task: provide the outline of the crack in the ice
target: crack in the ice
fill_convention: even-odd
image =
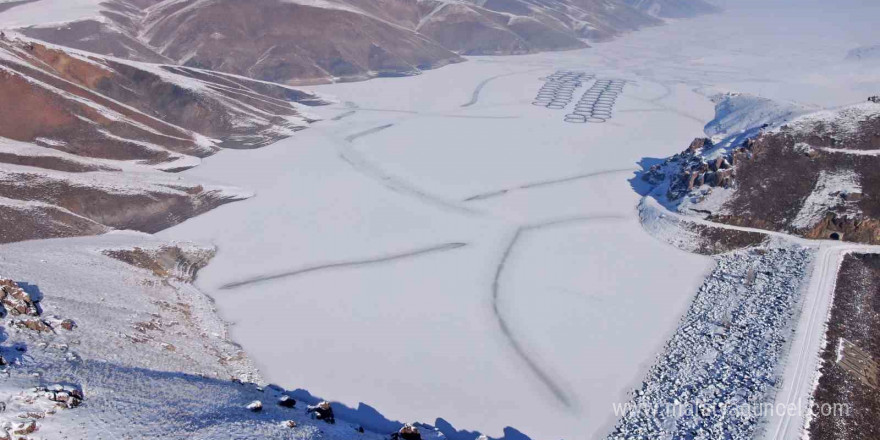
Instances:
[[[331,120],[336,121],[338,121],[352,115],[356,114],[356,110],[351,110],[349,111],[348,111],[333,117]]]
[[[358,138],[370,135],[384,130],[395,125],[392,123],[387,124],[371,128],[345,137],[346,142],[352,142]]]
[[[347,143],[337,142],[340,158],[349,164],[357,171],[398,193],[413,196],[425,202],[450,210],[470,215],[479,214],[477,210],[462,206],[425,191],[411,183],[387,173],[377,165],[371,163],[350,145],[352,140],[388,128],[394,124],[387,124],[345,137]]]
[[[348,267],[358,267],[414,257],[427,254],[455,249],[463,247],[468,243],[456,242],[451,242],[439,245],[413,250],[407,252],[359,260],[353,260],[328,263],[306,267],[290,271],[279,273],[259,276],[240,281],[225,284],[219,289],[227,290],[262,282],[284,278],[292,277],[304,274],[328,269]]]
[[[635,168],[623,168],[621,169],[604,170],[562,178],[539,181],[525,184],[515,187],[492,191],[475,195],[467,198],[462,201],[468,202],[493,198],[505,195],[510,192],[560,184],[599,176],[627,172],[633,172],[638,170]]]
[[[597,215],[595,216],[584,216],[572,217],[548,221],[531,225],[527,225],[518,227],[498,263],[492,285],[492,306],[494,315],[503,334],[515,352],[525,363],[532,372],[560,403],[570,409],[574,407],[575,403],[573,399],[551,375],[540,366],[538,362],[529,355],[521,342],[517,339],[499,307],[501,290],[501,278],[508,260],[522,235],[529,232],[545,228],[569,224],[599,220],[618,219],[625,219],[626,217],[618,215]]]

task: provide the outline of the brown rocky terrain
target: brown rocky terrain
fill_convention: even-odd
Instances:
[[[151,46],[163,48],[162,53],[180,64],[223,71],[275,82],[319,82],[328,78],[351,79],[365,79],[370,77],[408,74],[458,61],[460,57],[418,33],[344,7],[325,8],[275,0],[257,0],[246,2],[231,0],[216,0],[195,5],[193,1],[163,2],[150,9],[144,27],[144,37]]]
[[[0,40],[0,129],[0,216],[6,225],[0,233],[0,242],[101,233],[111,229],[133,229],[152,233],[218,206],[247,196],[229,188],[208,187],[160,172],[182,170],[197,165],[200,159],[225,148],[257,148],[293,134],[312,122],[298,113],[293,104],[318,105],[323,102],[302,91],[240,77],[190,68],[122,61],[75,52],[29,40],[6,38]]]
[[[168,63],[216,70],[268,81],[298,84],[415,74],[423,70],[461,61],[460,55],[519,54],[588,47],[585,40],[600,41],[643,27],[663,23],[659,16],[687,16],[715,11],[701,0],[654,0],[648,3],[625,0],[327,0],[321,2],[300,0],[111,0],[101,3],[101,13],[70,22],[18,27],[18,31],[30,37],[83,50],[133,60]],[[48,4],[58,0],[37,0]]]
[[[682,250],[703,255],[716,255],[747,248],[760,246],[768,241],[768,235],[756,232],[743,231],[723,228],[697,222],[691,217],[683,215],[667,215],[664,208],[643,201],[639,206],[640,218],[641,223],[652,236]]]
[[[875,190],[880,187],[880,104],[869,102],[839,110],[806,115],[776,129],[764,132],[727,151],[718,151],[708,139],[698,139],[683,152],[649,170],[643,177],[654,185],[669,177],[665,198],[676,203],[689,200],[688,210],[706,213],[710,220],[731,224],[792,233],[809,238],[835,239],[874,244],[880,243],[880,195]],[[731,189],[721,206],[701,209],[704,199],[711,199],[710,193],[719,188]],[[675,163],[674,172],[668,171],[671,163]]]

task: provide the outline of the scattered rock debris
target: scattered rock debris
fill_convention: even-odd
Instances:
[[[717,266],[700,288],[693,303],[640,388],[634,391],[632,400],[619,408],[623,414],[609,439],[660,438],[745,440],[753,438],[762,418],[761,405],[773,402],[778,362],[795,321],[795,307],[800,298],[800,287],[812,258],[809,250],[801,248],[763,248],[725,254],[717,258]]]
[[[421,440],[422,438],[421,434],[418,428],[410,424],[405,424],[399,431],[391,436],[392,440]]]
[[[246,406],[247,409],[253,412],[259,412],[263,410],[263,406],[261,401],[257,400],[255,400]]]
[[[282,407],[289,408],[293,408],[296,404],[296,400],[286,395],[282,395],[278,400],[278,405]]]
[[[329,402],[325,401],[322,401],[316,405],[311,405],[307,407],[307,413],[313,414],[317,420],[322,420],[330,424],[335,424],[335,418],[333,410]]]

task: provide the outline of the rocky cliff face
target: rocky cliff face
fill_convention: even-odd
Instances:
[[[299,113],[293,103],[315,105],[323,103],[312,95],[285,87],[219,73],[181,67],[128,62],[83,54],[29,40],[7,37],[0,40],[0,132],[0,218],[7,226],[0,231],[0,242],[60,236],[97,234],[113,228],[155,232],[219,205],[248,196],[243,192],[228,188],[205,186],[166,173],[197,166],[201,159],[223,148],[254,148],[271,143],[307,126],[310,121]]]

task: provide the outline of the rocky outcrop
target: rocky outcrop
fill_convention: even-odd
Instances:
[[[282,395],[278,400],[278,405],[285,408],[294,408],[296,404],[296,400],[286,395]]]
[[[103,251],[104,254],[137,267],[151,271],[154,275],[163,278],[171,278],[184,282],[190,282],[194,281],[198,271],[206,266],[215,253],[215,249],[209,249],[193,246],[187,246],[179,244],[161,246],[157,248],[147,249],[137,247],[130,249],[112,249]]]
[[[79,406],[84,399],[84,393],[78,388],[60,385],[53,385],[52,387],[45,389],[45,395],[48,400],[58,403],[61,406],[67,408],[74,408]]]
[[[4,316],[8,314],[14,317],[21,316],[39,316],[38,300],[36,300],[13,280],[0,277],[0,304],[4,308],[0,311],[0,315]]]
[[[711,220],[736,225],[793,233],[809,238],[843,240],[875,244],[880,243],[880,195],[876,191],[880,184],[880,104],[866,103],[840,109],[804,115],[777,128],[769,128],[733,147],[725,148],[713,146],[708,139],[696,139],[686,150],[645,171],[641,178],[656,188],[665,187],[664,198],[672,204],[680,206],[686,200],[688,210],[702,212]],[[702,200],[716,187],[732,188],[720,206],[701,209]]]
[[[56,328],[71,331],[76,328],[76,323],[70,319],[66,319],[53,315],[45,318],[41,317],[42,309],[39,304],[40,298],[33,296],[22,288],[13,280],[0,277],[0,318],[11,317],[7,324],[12,328],[42,333],[54,333]]]
[[[684,151],[673,156],[661,163],[652,166],[642,175],[642,179],[652,184],[656,185],[669,178],[670,182],[666,196],[670,201],[676,201],[689,194],[697,188],[707,186],[711,188],[718,187],[728,188],[732,186],[735,176],[735,165],[740,161],[749,157],[751,145],[747,144],[727,152],[722,152],[709,158],[707,155],[714,146],[709,138],[696,138]]]

